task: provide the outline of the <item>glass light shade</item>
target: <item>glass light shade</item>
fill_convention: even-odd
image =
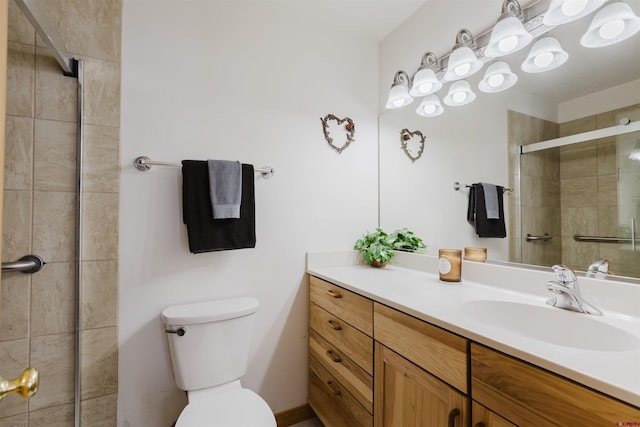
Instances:
[[[631,8],[628,4],[621,2],[615,2],[607,5],[600,10],[594,17],[588,29],[582,37],[580,41],[583,47],[593,48],[611,45],[627,39],[640,31],[640,18],[636,16]]]
[[[403,84],[399,83],[397,84],[393,84],[390,90],[385,108],[390,109],[394,109],[403,107],[412,103],[414,99],[410,96],[408,90]]]
[[[444,76],[445,80],[452,81],[463,79],[472,75],[482,68],[483,62],[478,59],[472,49],[466,46],[462,46],[453,51],[449,58],[447,70]]]
[[[488,57],[499,57],[513,53],[527,46],[533,40],[533,36],[525,29],[521,21],[516,16],[509,16],[497,22],[492,31],[489,42],[483,54]]]
[[[522,70],[529,73],[536,73],[548,71],[558,67],[568,60],[568,53],[562,49],[562,48],[556,38],[550,37],[545,37],[535,42],[530,51],[527,57],[523,62],[521,66]]]
[[[423,68],[418,71],[413,78],[413,83],[409,93],[411,96],[418,97],[428,95],[436,92],[442,87],[442,83],[438,80],[434,71],[429,68]]]
[[[435,94],[431,94],[424,97],[422,101],[416,110],[417,114],[424,117],[434,117],[438,116],[443,113],[444,109],[441,104],[439,97]]]
[[[479,88],[482,92],[489,93],[497,93],[508,89],[514,85],[518,79],[517,75],[512,72],[508,64],[504,62],[493,62],[487,69],[483,78],[479,84]]]
[[[565,24],[579,19],[591,13],[604,4],[608,0],[552,0],[545,14],[544,13],[543,23],[548,26],[555,26]]]
[[[444,99],[445,104],[452,106],[460,106],[468,104],[472,102],[476,98],[476,94],[472,90],[469,84],[466,80],[460,80],[453,82],[447,94]]]

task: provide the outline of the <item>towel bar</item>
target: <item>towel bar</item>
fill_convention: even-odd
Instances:
[[[471,188],[471,185],[466,184],[462,184],[456,181],[456,182],[453,183],[453,188],[455,191],[459,191],[463,186],[467,188]],[[512,188],[504,187],[503,188],[503,192],[512,192],[513,190]]]
[[[148,157],[144,156],[140,156],[135,159],[133,163],[136,169],[144,172],[150,170],[152,165],[161,166],[181,167],[182,165],[178,163],[167,162],[151,161]],[[262,168],[255,168],[254,171],[262,174],[263,178],[267,179],[272,177],[275,173],[275,169],[269,166],[265,166]]]

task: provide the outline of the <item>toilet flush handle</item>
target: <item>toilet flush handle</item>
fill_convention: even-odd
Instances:
[[[176,334],[179,336],[183,336],[185,335],[187,330],[186,329],[185,327],[181,327],[176,330],[165,329],[167,330],[163,331],[168,334]]]

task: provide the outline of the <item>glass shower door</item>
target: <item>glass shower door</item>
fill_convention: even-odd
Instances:
[[[618,264],[613,266],[615,273],[627,276],[640,277],[640,234],[638,230],[640,219],[640,131],[627,134],[616,136],[617,152],[618,176],[617,194],[618,198],[618,235],[622,237],[618,246]]]

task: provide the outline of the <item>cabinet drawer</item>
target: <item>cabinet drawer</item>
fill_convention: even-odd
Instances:
[[[311,330],[309,338],[309,354],[322,364],[330,374],[334,377],[371,413],[373,412],[373,377],[365,371],[338,349],[332,345],[313,330]]]
[[[316,305],[312,303],[310,306],[310,328],[314,330],[365,370],[369,374],[373,375],[373,339],[347,323]]]
[[[467,374],[467,340],[423,321],[375,302],[374,307],[374,338],[383,344],[432,374],[468,395]]]
[[[373,326],[372,322],[373,316],[373,302],[369,299],[313,276],[310,276],[310,301],[332,313],[369,336],[373,336]]]
[[[556,426],[560,425],[583,426],[615,426],[620,422],[640,420],[640,409],[615,400],[549,372],[474,343],[471,346],[471,370],[473,399],[517,425]]]
[[[325,426],[372,427],[373,422],[373,418],[371,414],[365,410],[351,394],[323,367],[321,363],[311,356],[309,359],[309,403],[312,408]]]

